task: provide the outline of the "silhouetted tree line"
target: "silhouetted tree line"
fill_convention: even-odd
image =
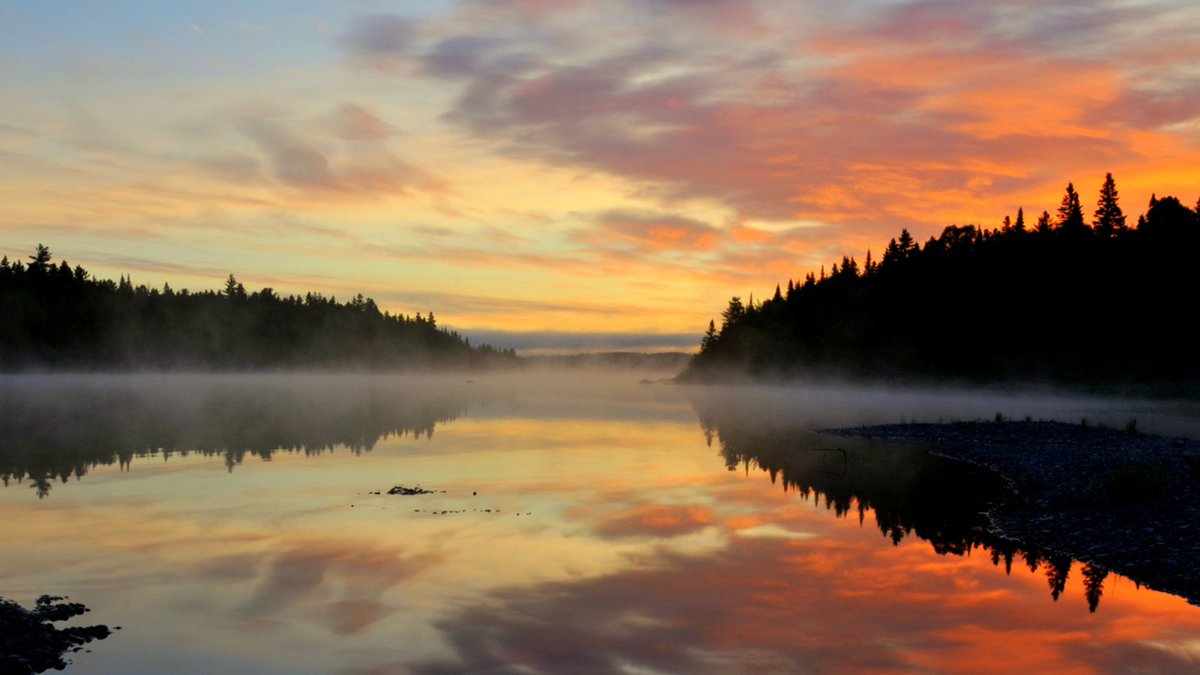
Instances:
[[[355,455],[372,450],[380,440],[396,437],[432,437],[436,425],[462,416],[472,401],[482,400],[486,393],[388,378],[387,382],[360,376],[224,376],[213,378],[198,377],[156,381],[143,379],[111,381],[81,378],[48,382],[28,376],[4,383],[0,390],[0,480],[6,486],[13,482],[29,485],[41,498],[48,495],[54,482],[82,478],[94,466],[116,464],[127,470],[135,457],[222,456],[229,471],[249,456],[268,461],[278,452],[318,455],[342,447]]]
[[[761,303],[732,297],[718,325],[711,321],[698,352],[682,375],[686,379],[713,379],[731,371],[761,375],[822,374],[954,378],[987,381],[1018,379],[1096,383],[1142,382],[1191,388],[1200,374],[1200,355],[1192,322],[1200,284],[1192,259],[1200,250],[1200,214],[1174,197],[1153,197],[1134,227],[1128,226],[1110,173],[1103,184],[1090,225],[1085,220],[1078,193],[1070,183],[1055,216],[1043,211],[1031,227],[1021,209],[995,230],[972,225],[947,227],[921,247],[906,229],[889,242],[877,262],[868,250],[864,265],[847,256],[826,271],[790,281]]]
[[[1051,597],[1057,602],[1064,589],[1073,566],[1072,557],[1029,546],[992,534],[985,513],[1005,492],[1001,481],[994,473],[984,468],[935,456],[918,447],[884,446],[849,439],[824,436],[774,420],[761,419],[710,401],[692,401],[710,447],[715,439],[729,470],[760,468],[782,489],[834,512],[837,517],[856,516],[861,525],[870,511],[882,535],[897,545],[910,535],[926,540],[939,555],[968,555],[982,549],[996,566],[1003,564],[1006,574],[1010,574],[1014,563],[1025,564],[1031,572],[1045,573]],[[1099,604],[1108,570],[1085,562],[1080,565],[1089,610],[1094,612]]]
[[[474,347],[460,334],[438,327],[433,313],[411,316],[380,311],[374,301],[360,294],[344,304],[317,293],[281,296],[268,287],[249,294],[231,273],[221,291],[175,291],[166,283],[162,289],[136,285],[125,275],[117,281],[96,279],[81,267],[53,261],[49,248],[40,244],[27,263],[0,259],[0,369],[53,368],[187,368],[252,369],[307,367],[367,368],[403,368],[433,365],[474,366],[515,360],[515,352],[484,345]]]

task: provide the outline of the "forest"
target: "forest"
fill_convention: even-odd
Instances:
[[[851,257],[777,288],[771,298],[759,302],[732,297],[718,325],[712,320],[695,355],[681,375],[682,381],[713,381],[748,375],[763,377],[846,376],[870,379],[951,380],[979,383],[1029,381],[1111,387],[1141,386],[1190,391],[1200,376],[1200,355],[1194,318],[1200,286],[1194,259],[1200,247],[1200,202],[1193,210],[1173,196],[1151,197],[1147,210],[1129,226],[1112,174],[1106,175],[1090,223],[1085,219],[1078,192],[1069,183],[1055,216],[1044,210],[1030,227],[1022,209],[993,230],[974,225],[951,225],[921,246],[906,229],[888,243],[877,262],[868,250],[863,265]]]
[[[167,284],[161,289],[135,285],[124,275],[117,281],[98,279],[78,265],[73,268],[65,260],[55,264],[50,249],[40,243],[27,262],[0,259],[0,371],[166,369],[260,370],[293,368],[402,369],[433,367],[478,367],[516,361],[515,352],[484,345],[472,346],[467,338],[438,326],[433,314],[410,316],[381,311],[373,300],[359,295],[344,303],[317,293],[281,296],[269,287],[251,293],[230,273],[222,291],[175,291]]]

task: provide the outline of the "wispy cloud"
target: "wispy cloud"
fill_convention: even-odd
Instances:
[[[428,172],[399,158],[382,141],[391,135],[388,125],[360,107],[342,106],[334,113],[337,121],[336,135],[357,142],[353,148],[339,148],[335,154],[320,147],[312,140],[295,132],[283,122],[267,116],[243,115],[234,120],[235,127],[258,147],[276,179],[286,186],[304,191],[320,191],[328,193],[351,193],[358,197],[371,196],[404,195],[413,187],[428,190],[440,190],[444,184]]]
[[[419,306],[471,327],[519,321],[522,328],[700,330],[730,295],[766,291],[823,264],[878,248],[905,226],[922,239],[953,223],[996,225],[1005,214],[1053,210],[1068,179],[1087,195],[1112,170],[1131,214],[1156,190],[1194,201],[1200,170],[1200,7],[1176,0],[1065,0],[1034,5],[1025,0],[849,0],[839,3],[774,0],[453,0],[393,6],[392,13],[364,13],[360,3],[323,6],[320,18],[284,16],[269,8],[182,18],[169,4],[147,14],[144,25],[105,25],[81,35],[31,5],[16,12],[3,75],[15,92],[0,123],[0,223],[4,240],[21,243],[52,235],[51,247],[141,257],[148,273],[168,275],[171,265],[208,271],[214,259],[283,287],[370,293],[400,312]]]
[[[1016,199],[1050,190],[1084,167],[1092,174],[1139,156],[1145,133],[1163,133],[1167,124],[1197,117],[1200,106],[1184,85],[1132,105],[1138,85],[1128,78],[1143,57],[1186,63],[1193,31],[1176,31],[1166,39],[1187,51],[1172,56],[1123,34],[1123,26],[1160,25],[1179,9],[1171,3],[1078,5],[1070,2],[1032,11],[1026,3],[928,1],[880,4],[859,2],[838,10],[791,12],[777,3],[758,3],[780,21],[769,31],[759,12],[720,2],[591,6],[533,7],[517,2],[489,3],[489,14],[523,22],[494,31],[456,30],[453,22],[388,31],[353,29],[347,37],[359,54],[403,58],[428,76],[460,82],[463,94],[446,117],[480,137],[504,139],[512,152],[549,162],[585,166],[641,182],[664,204],[713,199],[746,217],[817,219],[879,230],[972,213],[972,202]],[[649,28],[666,12],[676,24],[672,33],[629,30],[639,21]],[[749,45],[731,29],[755,30],[762,39]],[[1126,113],[1098,119],[1095,110],[1114,111],[1125,103]]]

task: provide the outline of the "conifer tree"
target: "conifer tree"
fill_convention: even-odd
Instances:
[[[746,310],[739,296],[735,296],[731,298],[726,309],[722,314],[723,319],[722,330],[739,321],[744,315]]]
[[[1078,194],[1071,183],[1069,182],[1057,213],[1057,224],[1060,231],[1071,233],[1077,233],[1087,229],[1081,210]]]
[[[27,267],[30,273],[40,273],[46,270],[52,258],[52,255],[49,249],[39,242],[36,249],[35,255],[29,257],[31,261]]]
[[[1023,212],[1023,207],[1019,207],[1017,217],[1013,228],[1015,232],[1023,233],[1026,229]]]
[[[716,330],[714,321],[711,319],[701,343],[701,349],[706,350],[710,349],[716,341]]]
[[[1126,217],[1118,203],[1118,194],[1112,174],[1108,173],[1100,191],[1100,195],[1094,217],[1093,226],[1098,235],[1102,237],[1111,237],[1126,230]]]
[[[1041,234],[1048,233],[1054,229],[1050,216],[1047,211],[1043,211],[1039,217],[1035,227],[1035,231]]]
[[[246,296],[246,292],[243,284],[237,281],[234,275],[230,274],[226,281],[224,292],[227,298],[232,299],[244,299]]]
[[[1085,591],[1085,596],[1088,602],[1089,611],[1093,613],[1095,612],[1103,592],[1103,583],[1108,574],[1108,570],[1091,564],[1085,564],[1082,569],[1082,573]]]

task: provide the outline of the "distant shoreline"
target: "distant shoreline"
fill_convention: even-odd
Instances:
[[[1200,441],[1075,424],[1040,421],[1003,421],[938,424],[901,424],[820,430],[824,434],[896,443],[913,443],[928,446],[934,454],[984,466],[998,472],[1010,485],[1010,494],[989,513],[998,535],[1026,544],[1066,554],[1080,561],[1112,570],[1142,585],[1182,597],[1192,604],[1200,602]]]

